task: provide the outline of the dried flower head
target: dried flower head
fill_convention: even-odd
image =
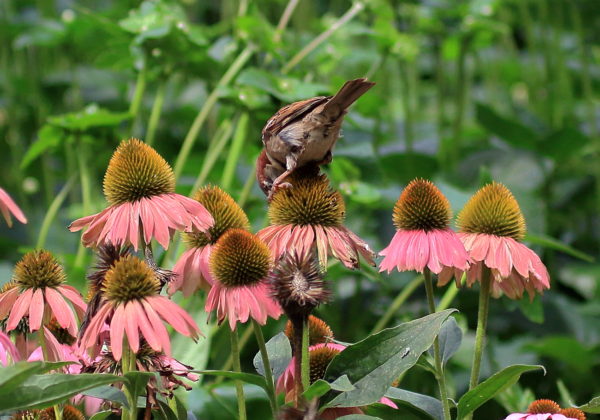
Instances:
[[[221,236],[215,247],[210,258],[210,269],[213,277],[226,287],[231,287],[255,284],[266,277],[271,266],[271,259],[270,252],[266,245],[254,235],[247,231],[242,229],[231,229]]]
[[[446,229],[452,216],[452,212],[448,200],[432,182],[422,179],[415,179],[409,183],[403,191],[395,205],[393,215],[393,222],[397,229],[406,230],[421,230],[428,231],[438,229]]]
[[[319,268],[318,262],[313,254],[309,253],[300,254],[296,252],[292,252],[283,256],[269,274],[269,281],[271,285],[273,296],[279,303],[287,314],[292,317],[297,314],[302,314],[307,315],[317,306],[328,301],[330,296],[330,292],[327,288]]]
[[[322,343],[328,343],[333,341],[334,337],[333,333],[330,327],[323,320],[313,315],[308,316],[309,340],[309,345],[311,346]],[[289,340],[293,340],[294,328],[292,322],[288,320],[284,332]]]
[[[116,205],[158,195],[175,192],[175,180],[173,172],[168,163],[150,146],[137,139],[131,139],[122,142],[115,151],[109,163],[104,179],[104,193],[108,202],[112,205]]]
[[[183,233],[183,237],[191,247],[203,247],[209,244],[213,244],[229,229],[248,229],[250,225],[248,218],[242,209],[229,194],[217,186],[207,186],[198,190],[192,198],[203,205],[213,217],[215,223],[206,233],[202,232]]]
[[[494,182],[485,186],[475,193],[467,203],[458,216],[457,224],[461,232],[470,233],[481,233],[505,237],[510,237],[518,241],[522,240],[525,235],[526,229],[525,221],[518,204],[511,192],[502,184]]]
[[[280,189],[274,194],[269,206],[268,216],[271,224],[278,225],[284,225],[289,224],[301,226],[307,225],[338,226],[342,225],[345,215],[345,203],[340,193],[331,189],[327,177],[323,174],[318,174],[318,167],[308,167],[308,168],[296,171],[286,179],[293,187]]]

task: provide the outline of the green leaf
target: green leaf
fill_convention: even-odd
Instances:
[[[489,400],[493,398],[501,392],[517,382],[523,373],[535,370],[541,369],[545,371],[544,367],[539,365],[512,365],[493,375],[461,397],[458,403],[458,410],[457,419],[461,419],[475,410]]]
[[[241,72],[236,80],[236,84],[254,87],[271,94],[284,102],[292,102],[316,96],[320,93],[327,91],[327,87],[323,85],[312,83],[289,77],[275,76],[269,72],[255,68],[250,68]]]
[[[302,394],[305,399],[309,401],[315,398],[319,398],[324,395],[331,390],[331,385],[327,382],[321,379],[319,379],[310,385]]]
[[[158,418],[161,418],[165,420],[178,420],[178,418],[176,414],[167,403],[159,399],[158,401],[159,409],[160,409],[158,413]]]
[[[89,420],[104,420],[108,418],[112,413],[113,415],[112,411],[108,410],[110,411],[102,411],[95,414],[91,417],[90,418]]]
[[[345,374],[354,386],[354,390],[341,393],[328,402],[328,406],[352,407],[367,405],[378,401],[386,392],[393,381],[416,363],[422,353],[426,351],[431,346],[443,323],[455,309],[450,309],[390,328],[382,331],[348,347],[335,357],[329,365],[325,374],[325,380],[331,381]]]
[[[48,117],[47,121],[50,124],[67,130],[76,131],[84,131],[91,128],[100,127],[116,126],[132,117],[128,112],[120,112],[116,113],[100,107],[96,104],[90,104],[80,111],[56,116]]]
[[[102,399],[118,403],[128,408],[129,406],[125,394],[119,389],[109,385],[105,385],[82,392],[81,394]]]
[[[352,415],[347,415],[337,418],[340,420],[383,420],[379,417],[378,417],[362,414],[350,414]]]
[[[38,361],[34,362],[28,362],[22,361],[10,366],[4,367],[0,367],[0,396],[4,395],[16,388],[32,376],[38,374],[50,371],[71,364],[71,362],[42,362]]]
[[[67,32],[65,25],[61,22],[57,20],[43,19],[38,21],[32,26],[26,30],[21,32],[18,37],[14,40],[13,47],[17,50],[32,46],[40,46],[49,47],[57,45],[61,43],[65,37]]]
[[[385,395],[387,397],[402,405],[415,409],[431,417],[432,419],[439,420],[443,419],[443,410],[441,401],[435,398],[425,395],[397,388],[391,387]]]
[[[489,106],[481,103],[476,104],[476,118],[479,123],[491,133],[499,137],[514,147],[535,150],[537,143],[537,134],[531,129],[518,121],[510,119],[501,115]]]
[[[144,394],[146,386],[148,382],[153,376],[158,374],[154,372],[150,372],[134,371],[125,374],[125,378],[127,382],[127,387],[132,395],[134,400],[140,395]]]
[[[595,397],[587,403],[581,406],[577,407],[578,408],[583,411],[587,413],[591,413],[600,414],[600,396],[596,396],[598,397]]]
[[[550,237],[546,235],[534,235],[527,233],[524,240],[534,244],[542,246],[546,248],[557,250],[569,255],[587,262],[594,262],[595,258],[588,254],[578,250],[554,238]]]
[[[29,147],[20,165],[21,169],[24,169],[29,166],[32,162],[46,151],[58,147],[66,137],[64,132],[61,128],[46,124],[38,131],[38,137]]]
[[[594,365],[594,361],[596,357],[592,349],[588,349],[576,339],[568,336],[549,336],[541,338],[537,338],[533,341],[523,346],[523,349],[535,352],[539,356],[552,358],[563,362],[577,371],[582,373],[589,369],[590,366]]]
[[[539,152],[545,155],[553,158],[559,161],[563,160],[568,157],[573,155],[577,152],[584,146],[590,143],[590,138],[585,135],[579,130],[573,127],[566,127],[554,132],[540,141]]]
[[[440,352],[442,356],[442,364],[445,365],[450,358],[454,355],[461,345],[463,334],[454,317],[449,317],[443,324],[438,336],[438,339],[440,347]]]
[[[76,375],[62,374],[48,374],[44,375],[35,375],[31,376],[24,382],[20,384],[18,388],[8,392],[0,394],[0,412],[9,412],[27,408],[34,409],[45,408],[65,400],[73,396],[89,389],[108,384],[123,381],[123,378],[119,376],[106,374],[80,374]]]
[[[347,375],[342,375],[333,382],[329,384],[332,390],[337,391],[344,392],[351,391],[355,389],[355,387],[350,381]]]
[[[265,379],[261,376],[254,374],[227,371],[217,370],[196,370],[190,372],[208,375],[219,376],[225,377],[230,379],[239,380],[251,384],[257,385],[266,390],[266,384]]]
[[[280,333],[271,338],[266,344],[267,353],[269,358],[269,362],[271,366],[272,373],[275,380],[287,369],[292,357],[292,352],[290,343],[285,333],[281,332]],[[263,376],[265,372],[260,351],[254,357],[253,362],[254,366],[259,374]]]
[[[427,178],[437,171],[438,167],[438,161],[433,157],[428,155],[416,153],[409,154],[395,153],[386,155],[380,157],[380,164],[386,176],[395,182],[403,185],[418,177]]]

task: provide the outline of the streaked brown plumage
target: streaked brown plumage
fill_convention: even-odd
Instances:
[[[330,162],[332,158],[332,150],[339,136],[341,125],[348,108],[375,84],[363,78],[347,81],[342,88],[333,96],[321,96],[293,103],[282,108],[268,121],[262,132],[262,138],[264,149],[257,161],[257,179],[262,190],[270,198],[276,189],[282,187],[286,177],[296,169],[310,163],[325,164]]]

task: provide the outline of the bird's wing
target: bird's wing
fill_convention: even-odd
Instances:
[[[332,96],[320,96],[293,103],[282,108],[272,117],[268,121],[263,129],[262,134],[263,143],[273,135],[277,133],[290,124],[302,118],[320,105],[328,101]]]

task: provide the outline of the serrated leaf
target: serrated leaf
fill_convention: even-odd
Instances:
[[[384,396],[391,399],[398,404],[405,405],[418,410],[436,420],[441,420],[443,417],[443,410],[441,401],[435,398],[425,395],[397,388],[391,387]]]
[[[288,366],[292,357],[292,352],[288,337],[282,331],[280,333],[271,338],[266,344],[267,353],[273,376],[275,380],[281,376]],[[258,352],[253,359],[253,363],[258,373],[262,376],[264,376],[264,368],[262,358],[260,352]]]
[[[465,394],[461,397],[458,403],[458,410],[457,419],[461,419],[468,415],[486,402],[493,398],[499,393],[506,389],[518,381],[521,375],[526,372],[541,369],[545,371],[544,367],[539,365],[514,365],[508,367],[493,375]]]
[[[62,374],[48,374],[44,375],[35,375],[31,376],[16,389],[0,395],[0,412],[10,412],[26,408],[31,409],[46,408],[69,398],[84,391],[100,386],[123,381],[123,378],[119,376],[106,374],[80,374],[76,375]]]
[[[354,386],[354,390],[341,393],[329,401],[327,406],[351,407],[368,405],[377,401],[384,396],[391,383],[401,374],[416,364],[421,354],[431,346],[443,323],[455,309],[450,309],[390,328],[382,331],[348,347],[335,357],[329,365],[325,374],[325,380],[331,381],[345,374]]]

